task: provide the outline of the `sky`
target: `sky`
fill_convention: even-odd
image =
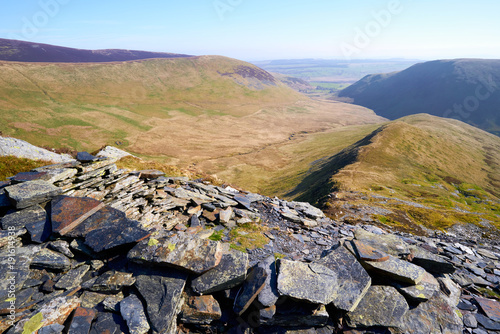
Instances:
[[[402,58],[424,60],[458,58],[500,58],[500,0],[303,0],[142,0],[0,0],[0,37],[85,49],[105,49],[112,48],[181,53],[195,55],[221,55],[249,61],[276,59],[291,59],[310,58],[343,59]]]

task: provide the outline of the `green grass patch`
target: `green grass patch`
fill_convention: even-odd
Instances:
[[[247,223],[238,226],[230,231],[229,235],[231,244],[231,248],[244,252],[248,249],[263,248],[270,240],[263,234],[268,228],[256,223]]]
[[[27,172],[35,168],[43,166],[53,164],[50,161],[32,160],[24,158],[20,158],[13,156],[0,156],[0,181],[7,180],[7,178],[15,175],[21,172]]]

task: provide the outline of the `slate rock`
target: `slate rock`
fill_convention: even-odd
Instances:
[[[353,328],[378,326],[391,327],[401,327],[403,324],[403,318],[409,307],[405,299],[395,288],[388,286],[371,286],[355,310],[347,313],[346,318],[348,325]]]
[[[441,291],[443,292],[442,297],[451,307],[456,307],[460,301],[461,291],[461,287],[450,279],[451,278],[444,276],[446,277],[438,277],[437,279],[440,285]]]
[[[51,202],[51,215],[53,232],[63,235],[67,234],[74,229],[85,220],[104,206],[101,202],[91,198],[72,197],[64,196],[58,196]]]
[[[441,274],[450,274],[455,272],[455,267],[450,263],[444,259],[418,246],[410,246],[410,251],[413,258],[411,262],[423,268],[427,271],[432,273]]]
[[[90,267],[89,265],[82,265],[78,267],[70,270],[66,274],[61,277],[55,285],[56,288],[61,289],[70,289],[74,288],[78,286],[82,283],[82,279],[87,272],[89,271]]]
[[[76,159],[81,162],[85,163],[94,161],[94,160],[98,159],[98,158],[92,155],[87,152],[78,152],[77,155]]]
[[[422,280],[416,285],[406,285],[394,282],[393,286],[397,288],[399,292],[408,298],[414,301],[419,302],[424,302],[436,295],[440,290],[440,285],[438,281],[429,273],[425,272]]]
[[[41,305],[41,306],[38,310],[33,312],[27,317],[22,319],[14,326],[13,331],[15,333],[30,333],[35,332],[41,328],[47,326],[54,324],[64,324],[69,315],[79,306],[80,302],[78,298],[74,296],[58,296]]]
[[[213,321],[221,318],[222,314],[220,306],[216,299],[211,295],[204,296],[193,296],[188,298],[185,303],[182,307],[182,313],[180,318],[182,323],[191,324],[209,324]]]
[[[385,276],[398,281],[410,284],[418,284],[423,278],[425,273],[424,269],[418,266],[403,260],[390,256],[389,260],[383,262],[361,261],[361,263],[366,270]]]
[[[81,301],[81,307],[88,308],[96,308],[98,304],[102,303],[108,295],[100,293],[88,291],[84,291],[80,297]]]
[[[119,303],[125,298],[124,293],[120,291],[119,293],[112,295],[110,295],[106,296],[102,302],[102,304],[104,307],[104,309],[110,311],[115,312],[119,312]]]
[[[352,240],[351,242],[354,247],[356,254],[357,258],[364,261],[383,262],[389,260],[389,255],[361,242],[356,240]]]
[[[54,241],[53,241],[48,244],[49,248],[62,254],[68,257],[69,258],[73,258],[74,254],[71,252],[69,243],[67,241],[63,240],[56,240]]]
[[[485,316],[479,313],[475,314],[475,316],[478,323],[485,328],[489,330],[498,331],[500,331],[500,323],[492,320]]]
[[[282,326],[286,328],[295,327],[322,327],[328,324],[329,316],[324,305],[319,305],[299,302],[291,300],[280,300],[273,317],[261,318],[261,325],[270,326]],[[330,331],[326,333],[333,333]],[[313,333],[317,333],[315,330]]]
[[[401,329],[403,333],[412,334],[435,333],[462,333],[463,328],[463,324],[457,309],[452,307],[438,294],[426,302],[420,303],[417,307],[413,308],[406,313],[403,318],[403,325]]]
[[[124,287],[128,287],[133,285],[136,281],[136,280],[131,273],[120,272],[118,271],[112,270],[106,272],[99,276],[98,276],[89,289],[90,291],[108,293],[117,293],[121,291]]]
[[[180,232],[171,236],[158,239],[151,238],[147,240],[143,240],[127,253],[129,259],[138,263],[148,263],[152,265],[172,266],[186,270],[197,274],[201,274],[217,266],[220,262],[223,254],[221,243],[213,241],[201,239],[193,235],[186,233]]]
[[[9,207],[13,204],[10,201],[9,197],[8,197],[6,192],[4,188],[0,187],[0,208],[4,208]]]
[[[38,334],[59,334],[64,332],[62,331],[66,328],[63,325],[59,324],[53,324],[41,328],[38,330]]]
[[[52,233],[51,223],[47,215],[47,218],[39,221],[26,224],[26,228],[30,236],[32,242],[42,243],[49,239]]]
[[[141,170],[137,172],[140,174],[140,179],[155,179],[161,177],[165,175],[165,173],[161,171],[152,169],[148,169],[150,170]]]
[[[172,271],[164,276],[154,275],[138,275],[135,285],[143,298],[146,302],[146,308],[150,321],[151,327],[154,333],[171,333],[176,327],[176,319],[181,309],[183,300],[182,295],[187,279],[186,275]]]
[[[134,295],[131,295],[124,299],[120,303],[120,312],[124,320],[126,321],[130,334],[144,334],[149,332],[150,326],[144,312],[143,306],[141,302],[138,297]]]
[[[33,205],[33,206],[17,211],[8,214],[4,216],[1,220],[1,228],[5,230],[9,229],[9,228],[17,230],[24,228],[27,224],[32,223],[41,222],[41,221],[45,222],[47,219],[47,213],[44,208],[39,205]]]
[[[478,324],[477,320],[473,314],[469,313],[465,314],[464,313],[463,320],[464,326],[471,328],[477,328]]]
[[[14,285],[14,290],[18,291],[22,289],[24,284],[30,275],[30,265],[34,254],[36,254],[40,249],[39,245],[34,247],[11,248],[15,251],[16,258],[13,258],[8,250],[2,250],[0,253],[0,300],[4,300],[7,299],[8,291],[12,289],[12,285]]]
[[[47,172],[21,172],[10,178],[10,179],[12,183],[20,183],[30,181],[38,180],[47,181],[50,179],[50,174],[49,176]]]
[[[258,266],[262,268],[266,271],[267,276],[263,290],[258,294],[258,300],[263,306],[267,307],[271,306],[275,304],[279,298],[279,293],[277,289],[277,278],[276,261],[274,255],[271,255],[259,263]]]
[[[500,322],[500,302],[499,302],[495,300],[487,299],[485,298],[475,297],[475,301],[477,302],[484,313],[492,320],[498,322]]]
[[[301,300],[305,300],[312,303],[327,305],[335,299],[338,293],[338,278],[336,272],[322,265],[315,263],[305,263],[283,259],[279,261],[278,286],[278,290],[280,294]]]
[[[385,253],[397,257],[403,254],[409,254],[409,245],[396,235],[390,234],[384,234],[382,235],[369,232],[361,228],[359,228],[354,231],[355,238],[365,244]]]
[[[97,319],[93,323],[89,334],[118,334],[127,333],[128,330],[124,321],[122,317],[119,314],[103,312],[97,315]]]
[[[237,202],[243,207],[246,209],[251,211],[252,210],[251,206],[251,202],[246,196],[242,195],[237,195],[232,199]]]
[[[197,215],[195,214],[194,214],[190,217],[189,221],[190,227],[194,227],[203,226],[200,221]]]
[[[25,208],[48,201],[62,193],[62,189],[57,187],[52,184],[45,181],[30,181],[5,187],[5,190],[10,199],[14,204],[17,209],[21,209]]]
[[[40,250],[33,258],[31,265],[32,267],[41,268],[59,271],[64,271],[69,270],[72,266],[70,259],[65,256],[61,254],[45,248]]]
[[[332,303],[336,308],[347,311],[353,311],[357,306],[370,287],[371,283],[371,278],[366,271],[353,255],[343,246],[339,246],[324,257],[317,261],[315,263],[325,266],[336,273],[337,277],[337,293],[333,295]]]
[[[250,272],[238,294],[233,307],[234,312],[240,316],[243,314],[257,297],[264,287],[267,276],[266,271],[262,268],[258,267],[254,267]]]
[[[244,282],[249,264],[248,254],[232,249],[231,249],[223,254],[220,262],[216,267],[206,272],[193,280],[191,286],[196,293],[203,294],[209,294],[215,292],[233,288]]]
[[[93,321],[96,315],[96,310],[89,308],[78,307],[74,312],[67,334],[88,334],[90,330]]]

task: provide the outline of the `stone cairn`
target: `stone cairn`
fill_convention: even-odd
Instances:
[[[183,178],[165,177],[162,172],[151,170],[132,172],[118,169],[114,160],[80,153],[77,161],[42,167],[27,173],[21,173],[0,184],[0,333],[134,333],[466,333],[500,333],[499,283],[500,279],[500,248],[492,243],[474,243],[443,234],[430,237],[420,237],[395,232],[388,233],[374,226],[354,226],[330,220],[318,209],[306,203],[290,202]],[[241,251],[234,249],[234,231],[249,225],[258,226],[267,243],[264,247]]]

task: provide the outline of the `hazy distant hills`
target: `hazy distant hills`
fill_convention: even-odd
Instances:
[[[441,60],[417,64],[403,71],[384,74],[369,75],[340,92],[338,96],[352,98],[355,104],[364,106],[373,110],[379,115],[392,119],[419,113],[427,113],[438,116],[457,119],[478,127],[495,134],[500,135],[500,60],[465,59]]]
[[[77,49],[37,43],[5,39],[0,39],[0,60],[26,62],[68,62],[72,63],[91,62],[102,62],[125,61],[156,58],[167,58],[190,57],[189,55],[171,53],[153,52],[130,50],[113,49],[97,50],[91,50]]]

